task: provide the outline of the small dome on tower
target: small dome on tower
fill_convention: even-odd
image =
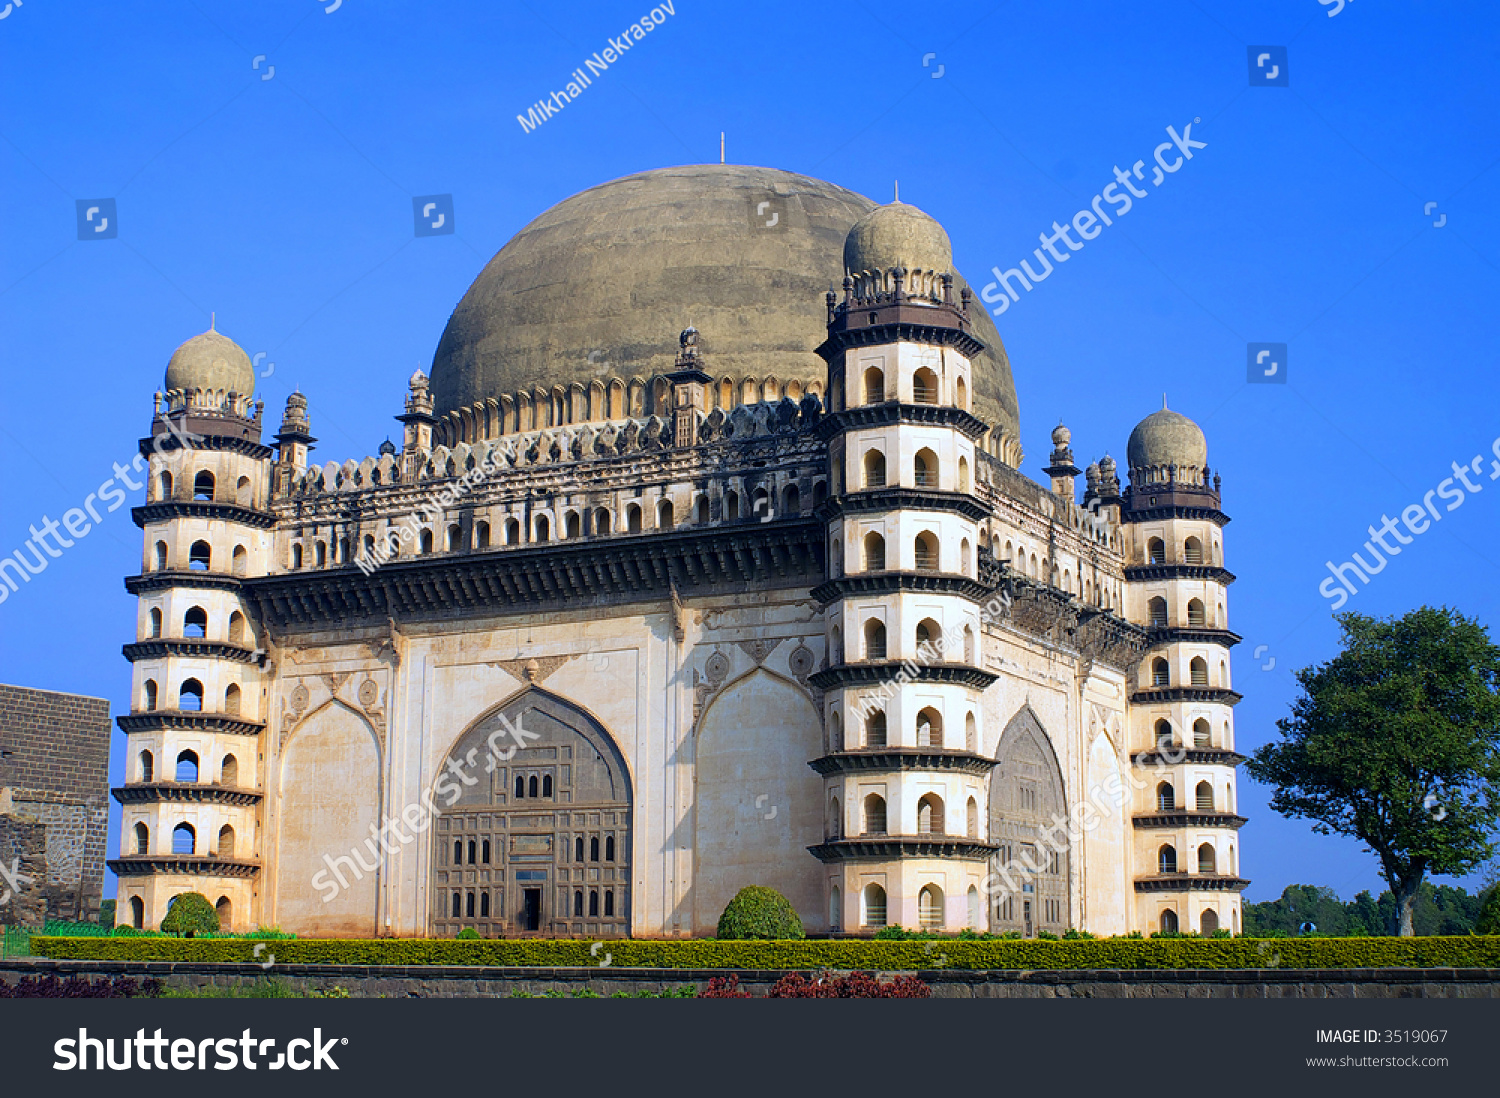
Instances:
[[[240,346],[212,328],[180,344],[172,355],[167,368],[164,385],[166,391],[199,389],[232,392],[244,397],[253,396],[255,385],[255,372],[250,358]]]
[[[1133,431],[1127,444],[1127,460],[1131,469],[1147,469],[1175,465],[1181,470],[1202,470],[1208,461],[1205,436],[1197,424],[1187,417],[1164,407],[1140,422]]]
[[[394,456],[397,451],[394,444],[391,440],[387,439],[379,446],[379,453],[383,456]]]
[[[916,207],[897,201],[872,210],[853,225],[845,239],[844,266],[848,272],[885,271],[896,267],[950,274],[953,267],[951,243],[945,230],[936,220]]]
[[[1061,447],[1067,446],[1071,440],[1071,431],[1064,425],[1060,423],[1052,432],[1051,437],[1054,446]]]

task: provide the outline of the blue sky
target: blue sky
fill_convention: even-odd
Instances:
[[[258,384],[273,423],[293,386],[308,393],[322,460],[370,455],[395,426],[406,376],[429,362],[450,311],[487,259],[537,213],[587,186],[646,168],[716,160],[723,130],[730,160],[805,172],[887,201],[892,188],[945,223],[967,278],[1013,265],[1127,167],[1188,124],[1204,148],[997,320],[1016,374],[1028,473],[1040,478],[1053,425],[1065,418],[1080,459],[1123,453],[1132,424],[1168,400],[1206,429],[1212,465],[1224,476],[1231,624],[1246,639],[1235,655],[1238,746],[1246,752],[1271,737],[1294,692],[1290,670],[1333,655],[1337,633],[1318,585],[1368,534],[1500,439],[1492,300],[1500,284],[1497,20],[1492,4],[1351,1],[1334,15],[1318,1],[956,4],[674,1],[675,13],[564,110],[530,134],[515,119],[653,6],[643,0],[420,4],[349,0],[114,4],[28,0],[0,20],[0,185],[6,217],[0,239],[0,447],[0,554],[25,542],[29,525],[77,505],[135,451],[171,349],[206,326],[209,314],[269,372]],[[0,681],[109,697],[116,713],[127,710],[134,609],[120,578],[139,570],[140,536],[123,507],[0,608]],[[1495,626],[1500,486],[1483,476],[1479,492],[1421,536],[1349,603],[1379,616],[1444,603]],[[1266,791],[1242,778],[1247,899],[1272,898],[1289,882],[1380,889],[1373,857],[1267,810]],[[414,239],[411,197],[453,194],[457,233]],[[1287,343],[1286,384],[1246,384],[1248,342]],[[114,198],[118,237],[79,241],[75,200]],[[1288,87],[1250,87],[1249,46],[1285,46]]]

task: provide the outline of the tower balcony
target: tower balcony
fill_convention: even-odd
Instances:
[[[223,857],[215,855],[159,855],[130,855],[106,861],[107,867],[119,877],[145,877],[165,875],[181,876],[186,875],[228,878],[249,878],[257,875],[261,867],[261,860]]]
[[[833,751],[809,762],[809,767],[823,777],[847,774],[917,771],[923,772],[954,771],[980,776],[985,775],[998,764],[996,760],[966,750],[920,747],[881,746]]]
[[[932,858],[966,861],[986,861],[999,849],[998,845],[972,838],[937,834],[906,836],[878,834],[871,834],[831,840],[807,848],[822,863],[894,861]]]

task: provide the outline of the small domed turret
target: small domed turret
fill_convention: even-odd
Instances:
[[[946,232],[936,220],[916,207],[897,201],[871,211],[854,224],[845,239],[844,264],[847,271],[856,274],[867,271],[882,272],[897,268],[940,274],[951,273],[953,267],[951,243]]]
[[[234,341],[219,333],[212,328],[193,337],[179,346],[171,357],[166,372],[164,386],[165,391],[203,390],[221,391],[247,398],[253,395],[255,386],[255,372],[249,356]]]
[[[1207,449],[1204,434],[1197,424],[1187,417],[1164,407],[1140,422],[1132,432],[1127,447],[1127,458],[1133,481],[1148,481],[1153,470],[1158,474],[1157,479],[1165,479],[1164,471],[1175,466],[1177,479],[1194,481],[1200,478],[1207,464]]]

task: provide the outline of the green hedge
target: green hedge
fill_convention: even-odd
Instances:
[[[30,943],[35,954],[56,959],[154,961],[260,962],[273,953],[278,964],[566,966],[597,967],[606,955],[613,967],[785,969],[833,968],[890,971],[936,969],[1073,969],[1457,967],[1500,968],[1500,935],[1408,938],[1157,939],[926,941],[819,940],[815,941],[609,940],[597,952],[584,940],[304,939],[274,942],[256,958],[253,943],[242,939],[84,938],[37,936]]]

